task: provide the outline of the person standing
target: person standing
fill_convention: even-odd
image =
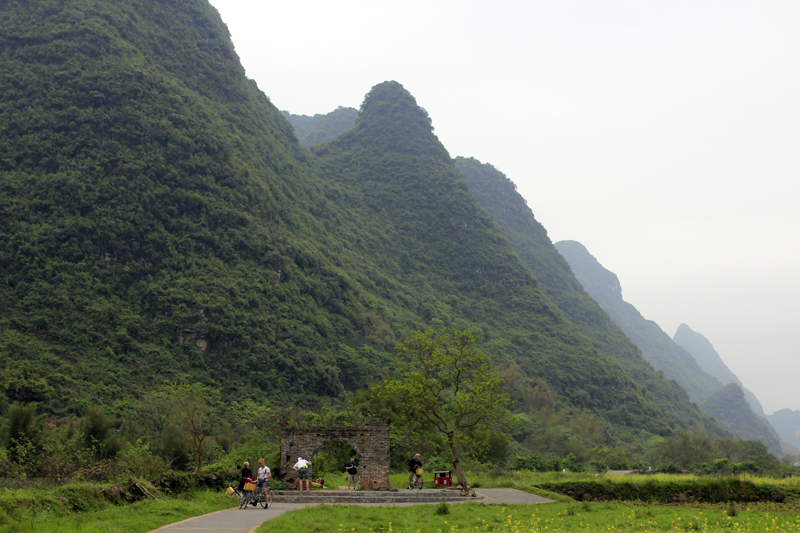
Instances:
[[[348,491],[352,483],[354,491],[356,489],[358,468],[357,464],[354,457],[351,457],[350,461],[345,465],[345,469],[348,475]]]
[[[422,475],[422,464],[420,460],[420,454],[418,453],[409,460],[408,464],[409,472],[410,472],[408,489],[410,490],[415,483],[421,489],[423,484]]]
[[[245,461],[241,470],[240,471],[240,476],[241,476],[238,488],[240,492],[243,491],[247,478],[252,477],[252,472],[249,466],[249,462]]]
[[[298,490],[302,491],[303,484],[303,480],[307,481],[306,482],[307,492],[310,492],[311,483],[310,478],[310,466],[312,465],[311,461],[305,461],[302,457],[298,457],[298,461],[293,467],[294,470],[298,471],[299,481]]]
[[[271,471],[268,466],[266,466],[264,458],[259,460],[259,465],[257,481],[257,494],[259,490],[263,492],[264,496],[264,501],[268,503],[268,495],[267,491],[268,487],[268,481],[271,477]],[[264,507],[265,509],[268,507]]]

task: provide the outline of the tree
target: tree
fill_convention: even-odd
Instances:
[[[119,440],[112,435],[111,430],[114,424],[114,420],[107,417],[102,408],[98,406],[94,406],[89,408],[80,426],[83,438],[85,448],[92,450],[94,455],[101,458],[113,457],[119,450],[121,446]]]
[[[491,367],[489,359],[477,346],[472,330],[463,331],[449,330],[418,332],[398,346],[394,377],[387,380],[384,387],[384,394],[403,405],[403,423],[420,426],[420,418],[433,426],[446,437],[448,445],[453,455],[453,467],[459,484],[464,492],[470,489],[460,465],[460,456],[456,444],[457,438],[465,430],[479,424],[502,425],[508,421],[509,414],[506,408],[511,402],[503,381]]]
[[[190,435],[192,445],[187,454],[195,459],[196,465],[196,472],[200,470],[210,439],[214,432],[217,423],[218,415],[216,407],[219,402],[219,391],[194,382],[194,384],[187,384],[173,385],[170,390],[170,395],[173,402],[175,420],[178,425]]]

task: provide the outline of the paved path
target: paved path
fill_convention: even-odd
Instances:
[[[253,533],[265,521],[289,511],[302,508],[311,505],[324,505],[322,504],[303,504],[275,503],[268,509],[256,508],[252,507],[241,511],[237,507],[189,519],[154,530],[160,533]],[[513,489],[476,489],[477,494],[484,498],[475,500],[476,502],[491,503],[524,504],[536,504],[552,502],[552,500]],[[407,506],[420,505],[419,503],[396,503],[392,506]],[[357,505],[366,506],[379,506],[384,504],[365,503]]]

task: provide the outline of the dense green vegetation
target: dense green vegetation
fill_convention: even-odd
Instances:
[[[232,500],[220,490],[194,491],[190,494],[172,497],[159,494],[158,501],[146,500],[135,502],[118,501],[114,503],[103,496],[103,487],[88,483],[79,483],[46,490],[0,490],[0,532],[43,531],[62,533],[124,531],[132,533],[144,533],[174,522],[232,507]]]
[[[356,126],[333,141],[312,148],[319,158],[319,173],[327,179],[325,194],[356,222],[353,239],[361,260],[380,266],[404,293],[420,295],[413,307],[429,324],[476,328],[483,350],[499,364],[512,369],[519,375],[516,398],[524,410],[521,392],[539,387],[551,389],[562,406],[575,405],[610,421],[609,433],[618,439],[617,430],[629,434],[635,426],[656,435],[669,433],[669,424],[654,402],[643,396],[640,389],[623,368],[609,358],[597,353],[593,346],[545,295],[540,285],[469,192],[446,151],[433,134],[430,119],[401,85],[391,81],[376,86],[365,100]],[[586,364],[587,360],[598,361],[593,367]]]
[[[544,227],[537,221],[525,200],[517,191],[513,182],[490,164],[483,164],[476,159],[459,157],[454,161],[476,199],[497,224],[504,236],[542,284],[549,297],[582,332],[593,340],[600,352],[621,362],[636,381],[646,388],[646,393],[655,400],[664,412],[679,428],[699,430],[713,430],[716,426],[687,397],[685,390],[692,392],[716,384],[703,382],[704,374],[685,373],[692,378],[680,384],[666,379],[642,358],[642,353],[620,328],[587,292],[572,272],[569,265],[551,242]]]
[[[465,461],[501,464],[537,453],[550,464],[598,468],[611,464],[639,464],[669,438],[699,424],[655,391],[671,387],[657,376],[633,377],[624,358],[596,344],[565,316],[469,190],[452,159],[433,133],[430,117],[398,82],[381,83],[366,96],[354,127],[309,152],[298,143],[290,124],[244,74],[219,14],[204,0],[37,0],[23,3],[0,0],[0,299],[0,471],[8,479],[52,476],[55,483],[86,475],[113,480],[134,457],[149,474],[219,463],[229,470],[242,460],[274,453],[278,421],[350,423],[384,408],[366,388],[387,376],[394,347],[417,330],[446,327],[476,330],[479,345],[505,380],[514,403],[512,427],[506,435],[478,426],[466,438]],[[444,464],[451,460],[444,442],[428,434],[418,441],[398,433],[392,437],[395,462],[415,444]],[[188,390],[208,423],[183,416],[194,406],[181,393]]]
[[[714,417],[725,428],[732,434],[746,440],[757,440],[763,442],[771,452],[777,455],[781,454],[781,446],[779,438],[767,420],[756,415],[752,410],[746,400],[742,389],[735,383],[729,383],[701,404],[701,409],[706,413]]]
[[[223,24],[207,2],[122,3],[75,1],[11,4],[2,13],[2,67],[0,121],[3,139],[0,155],[2,285],[0,289],[0,382],[9,401],[36,402],[55,413],[83,413],[91,402],[113,405],[167,380],[198,381],[246,396],[266,394],[279,399],[292,387],[297,404],[358,387],[382,372],[381,353],[394,345],[394,332],[380,339],[370,295],[359,296],[358,282],[334,264],[341,245],[330,240],[327,229],[337,218],[304,165],[305,155],[282,116],[242,73]],[[344,360],[356,367],[350,375],[339,370]]]

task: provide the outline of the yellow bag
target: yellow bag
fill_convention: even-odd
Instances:
[[[416,475],[419,476],[423,475],[424,472],[422,468],[416,470]]]
[[[235,494],[235,490],[231,487],[230,486],[226,489],[226,493],[229,495],[231,495]]]
[[[245,483],[243,489],[243,490],[248,491],[253,491],[256,489],[256,485],[253,483]]]

